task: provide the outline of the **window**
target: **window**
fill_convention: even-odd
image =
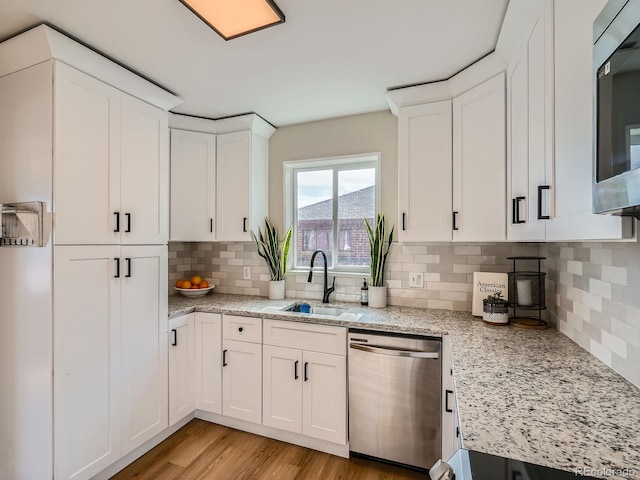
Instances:
[[[294,268],[306,269],[315,250],[320,249],[326,252],[329,268],[340,271],[365,271],[370,263],[369,241],[364,225],[364,217],[372,222],[378,208],[378,174],[379,154],[364,155],[295,162],[290,162],[285,165],[285,183],[286,187],[285,205],[288,222],[292,224],[294,229],[292,255]]]

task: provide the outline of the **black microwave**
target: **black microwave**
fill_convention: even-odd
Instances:
[[[610,0],[594,24],[594,62],[595,132],[593,186],[593,209],[595,213],[630,215],[640,218],[640,0]]]

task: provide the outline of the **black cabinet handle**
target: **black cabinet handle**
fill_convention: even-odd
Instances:
[[[447,412],[452,413],[453,411],[449,404],[449,395],[454,393],[453,392],[452,390],[445,390],[445,412]]]
[[[228,365],[226,361],[226,357],[227,349],[223,350],[222,365],[224,367]]]
[[[243,217],[243,232],[247,232],[247,217]]]
[[[542,195],[544,190],[549,190],[551,186],[547,185],[539,185],[538,188],[538,200],[537,204],[538,208],[538,219],[541,220],[549,220],[551,216],[547,215],[542,215]]]
[[[127,218],[127,224],[126,228],[125,233],[130,233],[131,231],[131,213],[125,213],[125,215]]]
[[[119,233],[120,231],[120,212],[114,212],[115,218],[115,224],[114,233]]]
[[[115,273],[114,278],[120,278],[120,258],[114,258],[115,264]]]
[[[210,221],[210,233],[213,233],[213,218],[211,218]]]
[[[402,214],[402,230],[405,231],[406,229],[406,214],[404,211]]]
[[[238,327],[238,332],[241,332],[239,333],[243,332],[244,328],[242,327]]]
[[[172,346],[177,346],[177,329],[172,329],[173,339]]]
[[[127,265],[127,272],[125,276],[126,278],[130,278],[132,276],[131,273],[131,258],[125,258],[125,261]]]
[[[525,200],[527,198],[523,196],[518,196],[513,199],[512,208],[513,208],[512,217],[512,223],[515,224],[523,224],[527,221],[520,219],[520,202]]]
[[[460,431],[459,427],[456,427],[456,437],[457,439],[460,435]]]
[[[455,231],[459,230],[457,224],[457,218],[458,212],[456,211],[454,211],[452,215],[452,220],[453,228],[451,228]]]
[[[303,378],[305,382],[308,381],[308,362],[305,362],[304,365],[303,374],[304,378]]]
[[[299,378],[298,371],[298,367],[299,361],[296,360],[294,364],[294,380],[297,380]]]

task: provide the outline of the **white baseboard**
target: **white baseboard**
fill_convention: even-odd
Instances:
[[[274,439],[345,458],[349,458],[349,447],[348,442],[342,445],[297,434],[266,426],[200,410],[196,410],[195,414],[195,418],[204,420],[239,430]]]
[[[110,466],[93,477],[91,480],[107,480],[142,456],[184,426],[194,418],[193,411],[192,413],[157,435],[125,456],[120,459]]]

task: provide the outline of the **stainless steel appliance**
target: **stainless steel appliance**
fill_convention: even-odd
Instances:
[[[440,462],[431,469],[429,477],[433,480],[551,480],[569,480],[578,478],[587,480],[595,478],[590,474],[597,474],[594,468],[577,467],[572,471],[559,470],[552,468],[464,449],[460,449],[446,462]],[[619,473],[624,474],[621,468]]]
[[[593,208],[594,212],[640,217],[640,88],[640,0],[610,0],[594,23],[594,68],[595,126]]]
[[[349,338],[349,443],[351,452],[424,469],[430,468],[441,455],[441,339],[350,330]]]

